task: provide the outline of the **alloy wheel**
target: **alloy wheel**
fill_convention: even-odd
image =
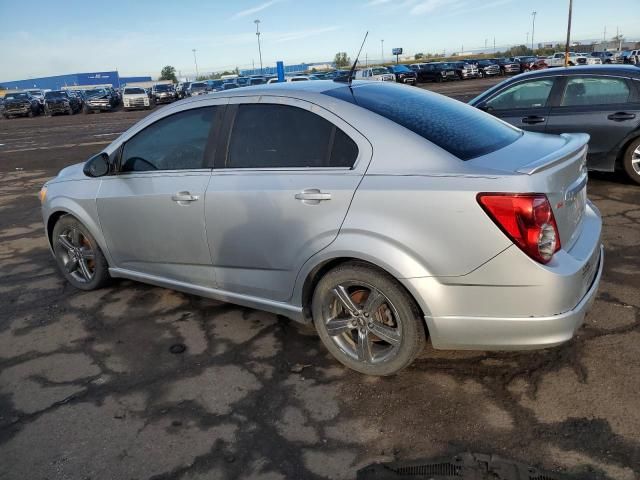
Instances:
[[[58,244],[62,247],[58,251],[58,256],[66,272],[76,280],[81,283],[87,283],[91,281],[95,274],[95,253],[88,238],[77,228],[69,228],[61,232],[57,239]]]
[[[636,173],[640,175],[640,145],[638,145],[632,154],[631,163],[633,169]]]
[[[402,326],[397,309],[387,297],[381,291],[370,285],[359,282],[346,282],[335,286],[323,305],[323,318],[328,335],[340,350],[353,359],[366,364],[381,364],[393,358],[398,352],[402,338]]]

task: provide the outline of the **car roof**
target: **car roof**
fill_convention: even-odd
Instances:
[[[527,76],[531,77],[557,75],[566,76],[576,74],[608,74],[628,76],[628,75],[640,77],[640,68],[630,65],[592,65],[588,66],[556,67],[557,68],[538,70],[525,73],[520,75],[519,77]]]

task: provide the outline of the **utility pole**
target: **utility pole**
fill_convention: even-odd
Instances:
[[[496,48],[496,40],[494,36],[493,39],[493,48],[495,54]]]
[[[606,43],[606,33],[607,29],[605,24],[603,34],[603,44]]]
[[[256,25],[256,32],[258,43],[259,54],[260,64],[260,72],[262,75],[263,69],[263,65],[261,52],[260,35],[259,27],[260,21],[261,20],[257,19],[253,21]]]
[[[528,45],[529,43],[529,32],[526,32],[526,37],[527,39],[525,45]]]
[[[569,11],[568,18],[567,35],[565,51],[565,57],[564,66],[567,67],[569,62],[570,35],[571,30],[572,14],[572,1],[574,0],[569,0]]]
[[[537,11],[533,11],[531,14],[532,16],[532,23],[531,42],[531,49],[534,50],[534,42],[535,24],[535,20],[537,13]]]
[[[385,40],[381,39],[381,62],[383,65],[384,61],[384,41]]]
[[[485,51],[487,48],[488,39],[486,38],[485,37],[484,46]]]
[[[195,47],[192,51],[194,56],[194,60],[196,72],[196,81],[199,76],[197,61],[196,55],[196,51]]]

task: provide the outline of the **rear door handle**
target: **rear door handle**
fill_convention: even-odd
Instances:
[[[536,124],[543,123],[547,120],[546,119],[545,117],[535,116],[528,116],[521,119],[522,123],[527,124]]]
[[[196,201],[200,198],[196,195],[191,195],[190,192],[186,191],[181,191],[183,192],[178,192],[171,197],[173,201],[180,203],[183,202],[191,202]]]
[[[322,192],[318,189],[306,189],[301,192],[296,194],[295,194],[294,198],[302,201],[309,204],[316,204],[323,201],[331,200],[331,193]]]
[[[631,113],[623,112],[616,112],[616,113],[609,115],[607,118],[614,121],[622,121],[635,119],[636,115]]]

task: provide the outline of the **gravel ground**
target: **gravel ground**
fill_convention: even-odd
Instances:
[[[400,375],[389,378],[367,378],[347,370],[329,357],[314,334],[271,314],[126,281],[96,292],[79,292],[63,282],[46,247],[37,196],[41,184],[65,166],[88,158],[147,112],[114,113],[0,121],[0,479],[206,479],[355,478],[356,469],[375,461],[406,460],[470,451],[496,454],[581,478],[633,480],[640,469],[640,281],[638,276],[640,233],[640,190],[621,175],[591,175],[589,193],[604,215],[605,271],[598,297],[576,339],[558,348],[527,353],[439,352],[428,346],[419,360]],[[488,79],[426,86],[465,101],[497,81]],[[170,352],[175,343],[187,346],[183,353]]]

